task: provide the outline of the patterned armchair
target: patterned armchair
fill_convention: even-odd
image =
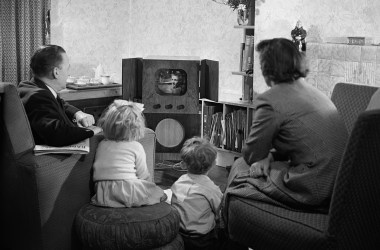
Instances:
[[[75,216],[78,211],[84,204],[89,202],[93,191],[93,184],[91,178],[91,171],[97,144],[104,138],[100,135],[95,136],[90,139],[90,153],[86,155],[62,155],[54,154],[38,156],[33,155],[34,142],[28,120],[15,86],[8,83],[0,83],[0,141],[0,173],[1,225],[5,233],[1,234],[1,241],[2,249],[80,249],[80,241],[76,238],[73,225]],[[155,134],[151,129],[146,129],[145,137],[140,140],[147,154],[147,164],[152,177],[154,177],[155,146],[156,138]]]
[[[256,201],[244,199],[234,196],[230,197],[227,207],[229,216],[227,227],[230,238],[256,250],[263,249],[374,249],[380,247],[380,214],[378,210],[380,206],[380,187],[378,183],[380,176],[380,110],[364,111],[372,95],[378,88],[367,86],[339,83],[334,88],[332,98],[343,118],[350,135],[338,173],[335,184],[328,214],[293,211]]]

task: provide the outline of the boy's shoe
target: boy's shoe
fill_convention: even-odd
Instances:
[[[183,172],[187,172],[187,168],[185,164],[182,163],[182,160],[181,162],[174,164],[173,167],[174,170]]]

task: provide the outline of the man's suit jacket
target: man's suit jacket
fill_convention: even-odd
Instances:
[[[54,146],[64,146],[72,144],[93,136],[94,132],[88,129],[79,127],[73,123],[74,114],[80,110],[73,106],[58,97],[56,99],[44,82],[36,78],[33,78],[29,81],[24,81],[19,84],[18,89],[20,97],[24,105],[31,127],[34,138],[36,144],[44,144]]]

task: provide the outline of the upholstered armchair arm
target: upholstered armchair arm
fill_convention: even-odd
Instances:
[[[33,152],[34,142],[28,120],[14,84],[0,83],[0,179],[1,219],[0,224],[6,229],[1,239],[6,248],[15,249],[56,249],[58,245],[60,249],[80,249],[80,243],[75,237],[73,229],[73,222],[78,209],[89,201],[93,193],[92,168],[98,143],[104,138],[101,134],[90,138],[90,153],[86,155],[70,154],[66,155],[54,154],[35,156]],[[145,137],[140,140],[146,152],[148,168],[152,178],[154,177],[155,149],[156,136],[152,130],[146,129]]]

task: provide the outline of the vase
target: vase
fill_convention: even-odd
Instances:
[[[241,8],[237,9],[237,21],[239,25],[247,25],[249,21],[249,13],[247,8],[245,7],[243,8]]]

